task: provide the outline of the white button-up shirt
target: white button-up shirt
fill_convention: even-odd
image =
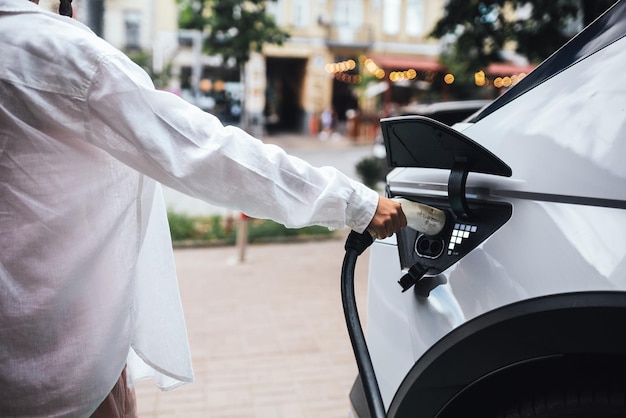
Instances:
[[[77,22],[48,12],[25,0],[0,0],[0,259],[0,416],[87,416],[100,404],[128,362],[131,378],[154,377],[160,387],[169,388],[193,379],[187,340],[160,183],[216,205],[240,210],[253,217],[270,218],[292,227],[316,224],[337,228],[347,225],[360,232],[366,228],[376,209],[378,194],[329,167],[317,169],[232,127],[225,127],[215,118],[170,93],[155,90],[148,76],[125,56]]]

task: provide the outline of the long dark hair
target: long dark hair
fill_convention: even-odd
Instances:
[[[73,13],[72,6],[71,7],[72,0],[62,0],[60,1],[59,10],[59,14],[62,15],[72,17]]]

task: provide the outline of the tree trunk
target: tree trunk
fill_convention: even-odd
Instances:
[[[246,107],[247,105],[247,95],[245,78],[245,64],[238,64],[239,68],[241,89],[241,101],[240,106],[241,110],[240,119],[240,127],[249,133],[249,127],[248,112]]]

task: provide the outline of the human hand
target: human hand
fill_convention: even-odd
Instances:
[[[407,220],[400,204],[396,201],[380,196],[375,214],[367,228],[370,233],[376,239],[380,239],[389,237],[400,230],[402,228],[407,226]]]

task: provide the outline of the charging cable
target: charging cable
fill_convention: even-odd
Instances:
[[[372,418],[387,418],[382,398],[365,338],[363,332],[357,309],[354,285],[355,268],[357,259],[373,242],[373,236],[367,231],[361,234],[351,231],[346,241],[345,246],[346,253],[343,262],[341,278],[341,288],[343,308],[349,335],[357,363],[360,378],[362,382],[369,410]]]
[[[374,238],[370,232],[358,233],[351,230],[344,247],[346,251],[342,267],[341,280],[341,289],[343,309],[349,335],[356,360],[371,418],[386,418],[385,408],[359,317],[356,302],[354,287],[355,266],[358,258],[373,242]],[[408,226],[429,235],[436,235],[444,228],[446,220],[446,214],[439,209],[426,205],[404,199],[396,198],[401,204],[407,218]],[[409,273],[411,279],[416,281],[427,272],[419,266],[414,266]]]

